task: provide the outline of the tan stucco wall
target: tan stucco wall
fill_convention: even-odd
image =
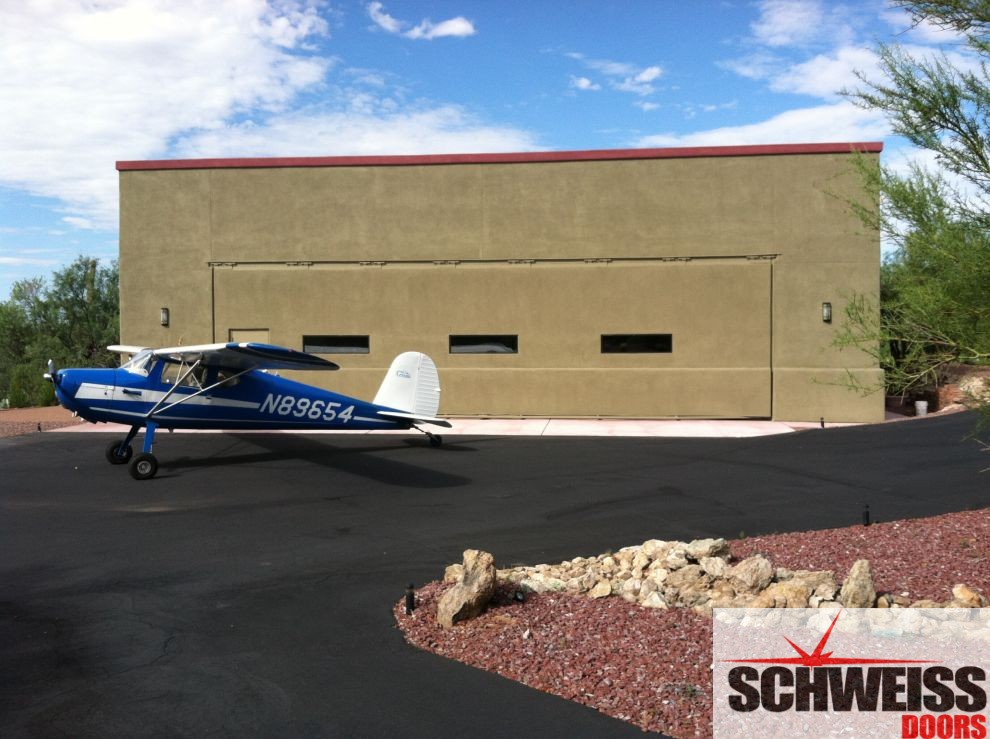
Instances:
[[[441,411],[450,414],[770,417],[787,420],[875,421],[883,418],[880,394],[865,398],[836,384],[848,368],[862,378],[879,376],[867,355],[830,348],[847,297],[855,292],[877,295],[880,239],[863,228],[842,199],[862,196],[848,154],[802,154],[618,161],[142,171],[121,172],[121,283],[122,341],[154,345],[226,340],[231,328],[268,328],[272,342],[300,348],[303,334],[370,334],[371,354],[334,357],[346,370],[304,379],[365,397],[373,394],[393,355],[411,348],[428,352],[438,362],[444,387]],[[671,354],[603,355],[598,350],[601,333],[672,333],[675,348]],[[519,334],[517,355],[449,355],[446,336],[456,333]],[[835,319],[831,325],[821,322],[821,302],[832,302]],[[171,308],[171,327],[157,326],[160,306]]]

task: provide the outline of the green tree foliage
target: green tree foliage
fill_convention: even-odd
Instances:
[[[956,364],[982,365],[990,361],[990,237],[984,227],[970,219],[961,218],[949,199],[944,179],[916,168],[908,177],[864,167],[864,176],[872,179],[871,187],[882,191],[880,218],[886,235],[898,246],[894,256],[881,266],[880,306],[863,296],[854,296],[846,308],[846,319],[836,342],[841,346],[859,346],[873,355],[885,371],[885,385],[890,394],[907,394],[936,387],[943,382],[947,369]]]
[[[939,385],[949,364],[990,364],[990,156],[990,3],[971,0],[907,0],[895,4],[909,11],[916,22],[926,21],[962,34],[955,67],[945,53],[933,59],[918,59],[897,45],[881,45],[878,50],[882,81],[862,79],[863,89],[845,93],[860,106],[884,112],[896,133],[933,154],[940,171],[933,172],[916,165],[905,174],[865,165],[860,167],[870,193],[878,197],[881,209],[857,208],[869,225],[882,229],[897,249],[882,267],[880,306],[861,296],[851,299],[838,344],[859,346],[875,356],[886,373],[887,392],[904,394]]]
[[[80,256],[70,265],[52,276],[50,283],[40,277],[14,283],[9,301],[0,303],[0,399],[7,399],[13,407],[51,404],[55,401],[52,386],[42,378],[48,359],[53,359],[58,366],[115,366],[117,357],[106,351],[106,346],[117,342],[119,334],[118,268],[116,262],[107,267],[101,267],[96,259]]]

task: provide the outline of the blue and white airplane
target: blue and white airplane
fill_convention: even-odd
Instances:
[[[439,446],[443,438],[421,428],[425,424],[450,428],[450,423],[436,416],[439,406],[440,384],[436,365],[425,353],[406,352],[395,358],[375,398],[371,403],[277,376],[272,370],[338,370],[339,365],[314,355],[268,344],[231,342],[205,345],[151,349],[147,347],[114,345],[109,350],[134,356],[116,369],[77,368],[56,370],[50,359],[45,377],[52,382],[60,405],[91,422],[114,422],[132,426],[124,439],[110,443],[105,456],[112,465],[130,464],[130,474],[137,480],[149,479],[157,473],[158,462],[152,451],[157,429],[272,430],[324,430],[415,429],[425,434],[433,446]],[[143,451],[134,457],[131,442],[144,427]]]

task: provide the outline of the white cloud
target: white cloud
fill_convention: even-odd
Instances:
[[[880,83],[883,79],[878,56],[872,49],[875,41],[859,37],[855,29],[856,20],[872,12],[874,21],[878,16],[902,35],[894,40],[902,50],[918,60],[931,61],[943,53],[951,66],[959,70],[979,72],[979,61],[961,47],[946,46],[950,40],[959,42],[959,34],[938,29],[924,22],[913,25],[909,14],[901,10],[825,3],[820,0],[760,0],[757,4],[758,18],[751,26],[752,35],[743,42],[751,50],[736,58],[718,61],[716,65],[748,79],[766,82],[771,92],[805,95],[832,103],[842,99],[841,91],[853,91],[864,88],[863,79]]]
[[[197,132],[183,139],[177,146],[180,156],[192,158],[212,157],[310,156],[501,152],[539,149],[533,135],[515,128],[486,125],[456,106],[443,106],[431,109],[394,114],[341,112],[309,110],[273,116],[262,124],[246,123],[233,125],[217,130]]]
[[[65,223],[77,229],[94,230],[98,228],[97,224],[93,222],[93,219],[77,216],[67,216],[60,219]]]
[[[601,59],[590,59],[579,53],[570,53],[566,55],[570,58],[581,61],[589,68],[608,76],[617,77],[627,76],[632,76],[638,73],[638,68],[632,64]]]
[[[827,54],[820,54],[806,61],[794,65],[772,77],[770,86],[774,91],[804,94],[824,99],[839,98],[838,91],[855,87],[860,83],[855,73],[860,72],[869,79],[877,79],[879,72],[877,56],[871,50],[859,47],[844,47]]]
[[[462,16],[458,16],[438,23],[434,23],[428,19],[424,19],[417,25],[410,28],[410,24],[397,19],[385,12],[384,5],[380,2],[376,1],[368,3],[367,8],[369,16],[376,25],[386,32],[403,36],[410,39],[418,39],[430,40],[447,37],[465,37],[475,35],[476,30],[472,22]]]
[[[763,0],[759,3],[760,17],[750,26],[757,42],[773,47],[780,47],[804,44],[817,39],[822,29],[825,13],[819,0]]]
[[[849,142],[881,140],[890,133],[889,126],[881,114],[861,109],[849,102],[843,102],[787,111],[757,123],[737,126],[724,127],[686,134],[667,133],[650,135],[639,138],[633,145],[639,147],[678,147],[761,144]]]
[[[274,112],[285,109],[301,91],[320,85],[334,61],[327,57],[294,54],[309,39],[329,33],[316,3],[291,0],[221,0],[175,3],[168,0],[109,0],[99,3],[76,0],[50,0],[46,3],[5,3],[0,6],[0,77],[3,87],[3,113],[0,117],[0,184],[65,202],[66,222],[104,229],[116,228],[117,178],[113,163],[119,159],[143,159],[167,156],[169,141],[191,130],[217,129],[234,115],[256,109]]]
[[[662,73],[661,68],[657,66],[653,66],[645,69],[630,77],[628,77],[615,84],[615,89],[625,92],[629,92],[638,95],[645,96],[653,93],[655,89],[650,83],[658,78]]]
[[[387,32],[397,34],[401,32],[404,24],[385,12],[381,2],[372,2],[368,4],[367,9],[370,17],[375,24]]]
[[[579,52],[566,53],[566,57],[579,61],[588,68],[598,72],[606,77],[610,87],[616,90],[646,97],[656,91],[651,83],[660,77],[663,73],[662,67],[654,65],[643,68],[629,63],[610,60],[589,58]]]
[[[645,112],[651,112],[660,108],[660,104],[656,103],[644,101],[636,101],[633,105],[639,108]]]
[[[738,105],[738,100],[733,100],[725,103],[713,104],[703,104],[699,106],[703,112],[708,113],[715,112],[721,110],[735,109]]]
[[[12,257],[0,256],[0,265],[13,267],[32,266],[50,266],[60,263],[55,259],[50,259],[31,257]]]
[[[893,32],[907,42],[922,44],[940,45],[959,44],[965,42],[964,34],[959,33],[952,29],[940,27],[925,19],[915,22],[907,11],[897,8],[890,7],[884,9],[879,16],[890,26]]]
[[[585,77],[577,77],[571,76],[570,86],[578,90],[591,91],[598,91],[602,89],[600,85]]]
[[[435,24],[428,20],[424,21],[404,34],[409,39],[424,39],[429,40],[446,37],[467,37],[475,34],[476,30],[470,21],[462,17],[458,17]]]
[[[715,65],[749,79],[760,80],[768,78],[781,69],[785,64],[784,60],[780,57],[765,51],[759,51],[734,59],[717,61]]]

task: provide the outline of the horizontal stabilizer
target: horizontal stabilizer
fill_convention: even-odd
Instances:
[[[418,416],[413,414],[388,411],[378,411],[378,415],[384,417],[410,421],[435,425],[447,428],[452,428],[452,424],[448,421],[442,418]]]

